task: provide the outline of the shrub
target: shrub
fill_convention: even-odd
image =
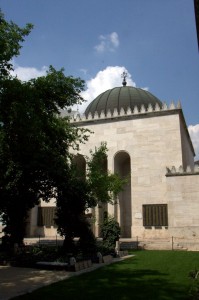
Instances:
[[[104,246],[106,250],[107,248],[111,250],[109,251],[113,251],[114,250],[116,245],[116,241],[118,241],[120,236],[120,227],[118,222],[112,217],[107,215],[104,218],[103,224],[101,226],[101,230],[103,241],[103,246]]]

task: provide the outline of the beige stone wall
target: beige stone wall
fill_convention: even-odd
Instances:
[[[116,154],[122,151],[126,152],[130,157],[131,181],[131,207],[125,207],[126,212],[131,211],[132,222],[131,233],[131,238],[139,237],[144,240],[158,238],[169,239],[173,236],[183,239],[188,239],[189,235],[195,238],[199,236],[199,219],[198,215],[199,207],[199,175],[175,176],[166,176],[166,167],[192,165],[193,161],[193,151],[181,112],[181,110],[168,111],[162,114],[158,112],[134,117],[124,118],[118,118],[81,122],[81,126],[88,128],[94,133],[90,135],[89,141],[85,144],[80,145],[80,154],[90,156],[89,151],[99,147],[101,142],[107,142],[108,152],[108,168],[110,172],[114,172],[114,161]],[[143,228],[142,207],[143,204],[160,204],[158,203],[168,204],[169,226],[159,229],[155,228],[147,229]],[[36,224],[36,210],[33,209],[31,218],[32,226],[31,235],[42,234],[41,229],[45,235],[52,236],[57,234],[55,228],[38,228]],[[110,214],[114,214],[120,219],[120,210],[118,206],[108,205],[108,210]],[[97,222],[95,232],[98,236]],[[50,205],[43,202],[42,205]],[[122,200],[125,201],[125,195]],[[96,210],[96,216],[99,214]]]
[[[118,151],[124,150],[131,154],[132,160],[132,167],[137,171],[138,169],[142,171],[147,170],[149,165],[156,165],[160,166],[182,164],[181,143],[179,121],[179,115],[177,114],[160,116],[158,115],[154,117],[144,118],[100,123],[91,123],[86,127],[95,133],[90,135],[89,142],[80,146],[81,152],[83,154],[89,155],[89,150],[95,148],[95,146],[99,146],[102,141],[106,141],[109,149],[109,157],[113,158]],[[148,161],[152,157],[153,159],[153,163]],[[139,164],[143,162],[143,166]]]
[[[173,236],[177,236],[181,238],[190,238],[194,236],[199,238],[199,177],[199,171],[196,175],[174,176],[170,176],[166,178],[167,182],[167,195],[168,201],[169,221],[169,225],[170,231]]]
[[[143,227],[142,212],[142,204],[149,204],[167,203],[167,184],[165,175],[166,171],[166,166],[178,165],[182,165],[182,154],[180,129],[179,114],[168,114],[163,116],[158,114],[148,118],[140,118],[122,121],[106,122],[98,124],[89,124],[89,129],[95,133],[91,135],[88,143],[80,146],[82,155],[89,155],[89,150],[94,148],[104,141],[107,142],[108,150],[108,167],[111,172],[114,172],[114,156],[120,151],[125,151],[130,155],[131,167],[131,199],[132,223],[131,236],[143,236],[148,237],[152,235],[161,236],[168,236],[168,230],[157,230],[153,231],[147,230]],[[112,208],[109,212],[113,212]]]

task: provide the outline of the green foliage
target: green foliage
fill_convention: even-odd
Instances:
[[[80,237],[80,242],[79,244],[82,252],[94,252],[96,249],[96,242],[91,230],[91,226],[86,217],[85,212],[87,208],[94,207],[103,202],[103,203],[112,202],[114,197],[122,188],[126,181],[125,179],[121,179],[118,175],[109,174],[107,171],[106,161],[107,153],[107,148],[105,143],[102,143],[100,147],[93,152],[91,150],[91,157],[87,159],[87,172],[85,177],[80,174],[76,165],[72,163],[70,166],[70,178],[68,178],[67,185],[65,183],[61,187],[59,184],[57,200],[57,215],[56,222],[58,226],[58,230],[61,235],[65,237],[64,247],[66,248],[68,252],[75,252],[74,241],[74,237]]]
[[[101,226],[101,230],[103,241],[103,246],[111,250],[113,250],[115,249],[116,241],[118,241],[120,237],[120,234],[121,230],[118,222],[116,221],[114,217],[109,216],[105,216],[104,219],[103,223]]]
[[[55,195],[57,183],[63,180],[66,182],[69,175],[69,169],[70,157],[69,148],[72,147],[78,150],[78,144],[87,140],[87,131],[82,129],[76,128],[71,126],[67,118],[61,118],[58,113],[59,109],[66,105],[71,105],[72,94],[69,100],[64,93],[66,85],[70,85],[70,89],[74,90],[74,103],[80,99],[76,94],[82,86],[82,82],[78,80],[66,77],[62,71],[57,71],[50,67],[47,76],[24,83],[15,78],[4,81],[1,95],[0,96],[0,121],[1,125],[0,130],[0,166],[2,171],[0,175],[0,185],[1,183],[0,196],[2,200],[0,207],[0,212],[3,213],[3,220],[6,224],[8,233],[16,228],[19,223],[18,219],[25,221],[28,210],[38,203],[39,197],[47,201]],[[57,79],[58,90],[62,90],[63,96],[56,91],[55,84],[51,78]],[[20,232],[22,236],[25,234],[21,224]],[[46,82],[48,93],[44,88]],[[50,82],[52,82],[52,89],[50,89]],[[11,219],[16,221],[13,224]]]
[[[9,75],[9,71],[11,67],[9,60],[15,55],[19,55],[20,41],[24,41],[24,36],[28,34],[32,25],[27,25],[26,29],[21,29],[15,24],[6,22],[1,14],[0,32],[0,42],[3,46],[0,49],[1,86],[0,95],[0,197],[0,212],[3,222],[6,226],[5,231],[11,238],[9,243],[22,243],[25,232],[25,226],[28,212],[34,205],[38,204],[40,198],[47,201],[56,196],[61,185],[67,185],[67,181],[70,176],[70,163],[71,159],[70,148],[78,149],[79,143],[87,141],[88,135],[88,130],[78,128],[71,126],[68,118],[61,118],[59,111],[63,108],[81,102],[82,98],[79,94],[84,87],[84,83],[81,79],[65,76],[63,69],[56,71],[51,65],[46,76],[31,80],[27,82],[23,82]]]
[[[58,226],[58,231],[61,235],[65,237],[64,246],[67,252],[74,252],[74,237],[80,237],[85,236],[85,231],[89,231],[90,225],[86,218],[85,212],[85,208],[89,199],[88,186],[86,181],[80,178],[76,177],[76,173],[73,169],[73,166],[71,166],[70,173],[70,177],[67,178],[67,183],[58,184],[57,205],[57,215],[56,222]]]
[[[79,176],[78,170],[75,165],[71,161],[70,170],[70,177],[67,178],[67,186],[65,182],[62,184],[58,183],[57,206],[57,214],[56,222],[58,226],[58,231],[61,235],[65,237],[64,244],[65,250],[69,253],[76,253],[79,247],[81,253],[85,254],[87,252],[86,254],[95,252],[96,244],[96,240],[91,230],[91,226],[86,216],[85,212],[86,208],[90,202],[90,188],[87,181],[81,176]],[[74,238],[75,237],[79,237],[79,242],[76,248]]]
[[[93,202],[94,206],[100,203],[113,203],[116,196],[123,190],[123,186],[127,183],[127,178],[123,179],[117,174],[113,174],[107,171],[107,154],[108,150],[105,142],[102,142],[99,148],[96,148],[94,152],[92,150],[90,151],[91,157],[89,160],[87,157],[87,177],[88,183],[90,187],[90,197]],[[91,205],[92,207],[92,202]]]
[[[19,248],[17,252],[16,253],[8,252],[9,251],[4,252],[0,252],[0,263],[5,262],[9,263],[13,266],[24,267],[35,267],[37,262],[42,261],[52,262],[56,261],[63,262],[68,262],[70,258],[66,255],[67,254],[62,252],[62,248],[60,247],[46,246],[24,246],[23,248]]]
[[[71,148],[79,151],[79,144],[87,141],[89,132],[87,129],[74,127],[70,124],[69,119],[60,117],[60,109],[66,108],[83,101],[80,94],[84,87],[84,82],[80,78],[66,77],[63,69],[56,71],[51,65],[45,76],[25,82],[11,76],[9,71],[13,68],[10,62],[12,57],[18,55],[25,36],[29,34],[32,28],[32,24],[27,24],[25,28],[21,28],[12,22],[7,22],[1,12],[0,17],[0,81],[1,85],[0,94],[0,201],[0,212],[5,228],[5,233],[10,237],[9,242],[12,246],[15,243],[22,243],[25,232],[28,211],[37,204],[41,198],[47,202],[53,197],[57,198],[57,221],[59,233],[65,236],[65,244],[68,244],[68,249],[72,249],[74,236],[80,236],[81,247],[86,248],[86,231],[93,246],[95,242],[90,231],[90,224],[86,221],[85,210],[89,207],[93,207],[102,202],[112,202],[114,197],[122,188],[124,181],[120,179],[118,175],[109,174],[106,170],[105,162],[107,149],[106,144],[102,144],[100,148],[91,153],[91,158],[88,162],[88,169],[86,181],[78,176],[78,172],[72,162]]]
[[[80,250],[83,255],[83,257],[91,257],[95,254],[97,250],[96,239],[90,227],[90,225],[86,219],[86,224],[81,224],[83,225],[82,228],[80,238],[78,244]]]
[[[18,56],[19,55],[19,51],[21,47],[20,42],[24,42],[24,37],[28,35],[33,27],[33,25],[31,24],[26,24],[25,28],[20,28],[19,26],[12,22],[7,22],[4,17],[4,16],[0,9],[0,63],[0,80],[4,77],[9,75],[9,71],[12,70],[12,65],[10,61],[14,56]]]

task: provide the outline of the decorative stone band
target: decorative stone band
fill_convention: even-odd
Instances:
[[[178,109],[181,109],[181,104],[179,100],[176,106],[173,101],[169,106],[165,103],[164,102],[161,108],[157,102],[154,108],[150,103],[146,109],[144,105],[141,106],[140,111],[137,106],[135,106],[133,112],[129,106],[126,112],[123,108],[119,111],[115,108],[112,114],[110,110],[105,114],[102,110],[99,115],[96,111],[94,115],[93,116],[90,112],[87,117],[85,114],[74,114],[71,118],[71,122],[80,122],[92,120],[97,120],[122,117],[127,116],[142,114],[144,114],[154,112],[166,111]]]
[[[166,176],[177,176],[194,175],[199,175],[199,165],[195,164],[193,168],[192,168],[189,166],[186,167],[186,169],[185,171],[181,165],[177,170],[175,166],[170,167],[172,168],[166,167]]]

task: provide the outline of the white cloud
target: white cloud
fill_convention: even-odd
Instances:
[[[112,34],[104,35],[100,35],[99,37],[100,43],[94,47],[95,49],[98,53],[102,53],[106,51],[111,52],[115,51],[115,49],[119,47],[119,37],[117,33],[115,32],[110,33]]]
[[[83,113],[90,102],[95,99],[98,95],[107,90],[115,87],[122,86],[122,79],[121,75],[124,71],[128,73],[128,76],[126,80],[128,85],[132,86],[136,86],[135,82],[132,80],[131,75],[125,67],[121,66],[109,66],[103,70],[98,72],[94,78],[92,78],[86,82],[87,86],[87,89],[81,94],[84,99],[88,101],[84,103],[80,106],[79,105],[79,110],[82,114]]]
[[[119,45],[119,38],[117,33],[115,32],[114,32],[110,34],[110,40],[113,45],[113,46],[117,48]]]
[[[197,125],[189,125],[188,128],[189,133],[194,147],[196,155],[195,160],[199,160],[199,124],[195,124]]]
[[[23,81],[27,81],[31,79],[46,75],[46,72],[48,68],[45,66],[44,66],[40,69],[39,69],[32,67],[23,67],[14,64],[14,71],[11,71],[11,75],[16,76],[21,80]]]

